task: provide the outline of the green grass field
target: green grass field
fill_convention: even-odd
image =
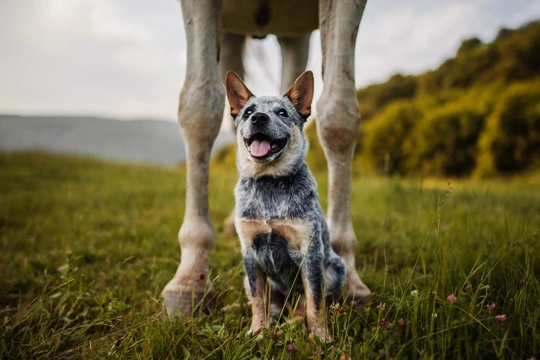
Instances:
[[[211,276],[218,296],[216,306],[208,315],[171,321],[162,318],[159,292],[174,273],[180,257],[176,237],[184,212],[185,170],[101,162],[97,160],[35,153],[0,154],[0,359],[127,358],[289,359],[326,358],[330,359],[409,358],[527,359],[540,356],[540,176],[478,182],[467,180],[449,182],[441,180],[361,178],[353,181],[353,221],[359,240],[356,253],[359,274],[375,293],[365,306],[354,310],[342,305],[330,309],[327,323],[336,340],[326,345],[309,336],[304,321],[291,318],[255,337],[246,336],[251,314],[242,288],[243,273],[238,239],[221,235],[221,224],[234,205],[232,189],[236,180],[236,169],[210,174],[211,212],[218,236],[211,258]],[[326,178],[318,175],[322,202],[326,204]]]

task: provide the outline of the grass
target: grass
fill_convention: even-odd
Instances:
[[[345,305],[331,307],[327,323],[336,341],[325,345],[309,336],[304,322],[291,319],[264,331],[258,339],[246,335],[251,315],[242,287],[243,274],[238,239],[221,235],[220,224],[233,207],[232,188],[237,177],[234,168],[210,174],[211,213],[217,228],[217,240],[210,259],[211,275],[218,297],[216,306],[209,314],[170,321],[162,318],[159,292],[174,273],[180,257],[176,236],[184,211],[185,170],[147,166],[109,163],[86,158],[30,153],[0,155],[0,359],[128,358],[287,359],[326,358],[330,359],[413,358],[525,359],[540,356],[540,238],[540,197],[538,176],[479,182],[464,180],[454,182],[371,178],[353,180],[353,222],[358,236],[357,261],[361,277],[375,292],[369,302],[361,309],[350,309]],[[318,175],[323,206],[326,198],[326,178]]]

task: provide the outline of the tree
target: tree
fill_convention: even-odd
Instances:
[[[479,142],[480,153],[478,161],[478,166],[475,172],[476,176],[489,176],[499,174],[509,174],[524,170],[539,169],[540,165],[540,80],[515,84],[509,87],[501,96],[493,112],[487,121],[486,128]]]
[[[422,115],[414,103],[402,100],[403,101],[394,102],[364,127],[363,142],[363,149],[368,158],[370,165],[378,172],[389,175],[398,174],[404,175],[407,171],[404,165],[407,155],[404,151],[403,144]]]

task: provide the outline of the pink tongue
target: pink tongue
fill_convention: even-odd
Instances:
[[[271,147],[269,142],[267,141],[254,140],[251,144],[250,147],[251,155],[258,157],[262,157],[267,155],[269,152]]]

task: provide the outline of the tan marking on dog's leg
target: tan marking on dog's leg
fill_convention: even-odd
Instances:
[[[208,167],[211,148],[220,128],[225,96],[223,86],[219,78],[217,65],[219,33],[221,16],[221,2],[209,0],[183,0],[182,7],[187,43],[187,60],[186,77],[180,96],[178,116],[186,149],[187,175],[186,194],[186,206],[184,220],[179,233],[179,241],[181,249],[181,260],[175,276],[165,287],[162,293],[165,311],[171,317],[178,313],[189,316],[201,302],[204,307],[212,297],[206,293],[212,288],[208,278],[208,255],[214,241],[214,235],[212,223],[208,213]]]
[[[356,301],[364,301],[371,291],[360,279],[356,271],[354,252],[356,237],[352,226],[350,208],[350,186],[352,157],[359,133],[360,115],[356,95],[354,75],[354,62],[356,35],[365,5],[365,1],[351,0],[338,1],[320,0],[320,25],[323,56],[323,72],[324,88],[317,106],[317,129],[328,163],[329,176],[328,209],[327,217],[331,243],[336,252],[344,259],[347,271],[346,286],[350,296]]]
[[[244,281],[245,290],[252,308],[252,322],[248,333],[253,334],[268,324],[268,317],[266,311],[266,296],[265,292],[266,288],[266,275],[257,265],[257,277],[256,282],[255,297],[253,297],[247,275]],[[270,233],[271,229],[269,225],[260,220],[252,220],[237,218],[235,224],[237,229],[243,252],[252,246],[254,237],[258,234],[263,234]]]
[[[313,290],[309,282],[305,264],[301,271],[301,273],[304,289],[306,316],[309,330],[323,342],[328,342],[332,341],[332,336],[327,329],[325,321],[326,315],[324,297],[323,295],[318,309],[313,296]]]
[[[305,295],[300,295],[295,305],[297,306],[294,309],[294,316],[297,317],[303,317],[303,316],[306,312],[306,306]]]
[[[302,36],[292,37],[278,37],[278,41],[280,45],[282,57],[282,69],[280,91],[281,94],[285,94],[289,88],[300,75],[305,71],[307,64],[309,52],[309,48],[311,33],[309,33]]]
[[[255,334],[261,329],[267,326],[268,322],[266,296],[266,275],[257,265],[257,276],[255,293],[255,297],[253,297],[251,291],[247,290],[246,292],[252,308],[252,320],[250,328],[247,334]],[[247,287],[249,290],[249,281]]]

